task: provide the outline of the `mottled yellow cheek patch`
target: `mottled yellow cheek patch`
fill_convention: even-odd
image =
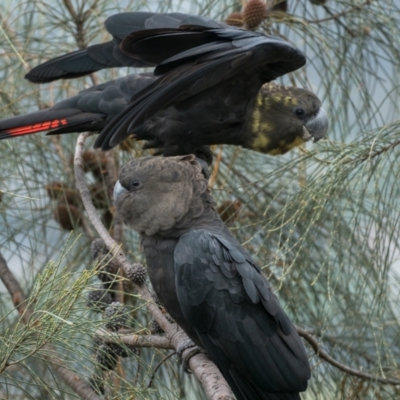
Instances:
[[[288,96],[284,98],[284,102],[283,100],[285,106],[294,106],[298,104],[298,103],[297,99],[289,96]]]
[[[274,148],[267,152],[268,154],[273,155],[279,155],[287,153],[287,152],[296,147],[304,143],[304,142],[300,137],[296,137],[292,142],[287,142],[283,140],[279,141],[279,146]]]
[[[257,136],[253,142],[252,148],[257,151],[264,152],[267,147],[270,141],[267,137],[263,135],[259,135],[258,138]]]
[[[282,100],[282,96],[279,94],[275,93],[272,95],[272,99],[276,102],[281,102]]]
[[[260,129],[260,110],[257,108],[255,108],[255,109],[252,116],[252,131],[258,133]]]
[[[267,152],[267,154],[274,155],[279,155],[284,153],[283,149],[279,148],[275,148]]]
[[[264,96],[260,95],[262,94],[260,92],[257,97],[256,103],[258,107],[261,107],[263,104]]]
[[[292,142],[290,143],[285,143],[285,146],[287,150],[285,152],[290,150],[294,148],[303,144],[304,142],[304,140],[297,136],[296,136]]]
[[[274,82],[268,82],[270,83],[265,83],[262,87],[262,89],[266,90],[270,90],[271,91],[275,89],[276,88],[276,84],[272,83]]]
[[[266,134],[268,132],[272,132],[274,129],[274,125],[272,123],[266,122],[262,122],[260,125],[260,132],[262,132],[262,134]]]
[[[264,123],[260,125],[261,130],[260,128],[258,131],[254,131],[258,134],[257,135],[253,141],[252,146],[253,149],[257,151],[264,152],[270,142],[270,140],[266,135],[267,131],[273,130],[271,125],[269,124]]]

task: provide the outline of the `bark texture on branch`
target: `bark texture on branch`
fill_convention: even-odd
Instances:
[[[11,296],[14,305],[18,311],[24,324],[28,324],[28,323],[33,311],[31,307],[28,305],[26,297],[19,283],[13,274],[9,269],[6,261],[0,252],[0,278]]]
[[[120,333],[110,332],[101,328],[96,331],[95,336],[100,338],[106,343],[123,343],[130,346],[137,347],[151,347],[163,349],[175,349],[171,342],[168,338],[162,335],[141,335],[129,333]]]

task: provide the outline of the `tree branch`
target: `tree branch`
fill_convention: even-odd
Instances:
[[[147,387],[149,388],[151,387],[156,374],[158,370],[164,362],[165,362],[171,357],[177,353],[175,352],[173,352],[169,354],[162,359],[155,368],[152,374]]]
[[[106,161],[106,169],[105,180],[107,188],[107,193],[110,200],[113,198],[113,193],[114,187],[118,178],[118,172],[116,166],[115,157],[116,153],[112,150],[105,153]],[[112,236],[118,243],[122,242],[123,236],[123,226],[122,222],[118,216],[114,215],[113,227],[113,231]],[[124,296],[123,279],[120,279],[117,284],[118,289],[116,293],[116,301],[123,303]],[[122,268],[119,272],[119,275],[124,277]]]
[[[27,303],[28,301],[20,285],[13,274],[9,269],[6,261],[0,252],[0,278],[5,285],[12,298],[12,300],[19,313],[24,324],[28,325],[31,316],[33,312],[32,307]],[[56,360],[48,355],[44,355],[44,358],[52,365],[53,369],[56,373],[81,399],[88,400],[102,400],[92,389],[87,382],[83,380],[77,375],[63,366],[61,360]],[[56,350],[49,343],[42,348],[48,350],[48,353],[56,353]]]
[[[28,303],[25,295],[19,283],[16,279],[13,274],[9,269],[6,261],[0,252],[0,278],[6,287],[11,296],[13,304],[17,309],[20,315],[23,322],[27,325],[31,316],[33,312],[32,307]]]
[[[311,333],[299,327],[295,327],[300,336],[304,338],[311,346],[318,357],[326,361],[330,364],[343,371],[351,375],[367,380],[374,381],[386,384],[396,385],[400,385],[400,380],[392,378],[385,378],[374,375],[351,368],[339,362],[333,358],[327,353],[321,349],[321,346]]]
[[[103,400],[93,390],[86,381],[79,376],[63,366],[60,361],[59,363],[56,363],[54,359],[46,356],[46,360],[50,362],[54,370],[57,374],[69,387],[73,389],[76,394],[82,399],[87,400]]]
[[[368,161],[392,149],[396,147],[400,144],[400,140],[396,140],[396,141],[385,146],[384,146],[380,149],[373,152],[369,151],[367,152],[363,155],[347,160],[343,161],[342,164],[346,164],[358,162],[362,162],[368,160]]]
[[[218,174],[222,156],[223,150],[223,145],[220,145],[218,154],[217,155],[213,169],[212,173],[209,180],[209,187],[211,188],[215,182],[216,178]]]
[[[323,18],[314,20],[305,20],[305,22],[310,23],[318,24],[326,22],[332,20],[336,20],[345,15],[354,11],[358,11],[371,4],[371,0],[367,0],[363,3],[354,5],[343,11],[335,14],[332,14],[329,9],[325,6],[324,5],[324,9],[330,14],[330,17]]]
[[[132,268],[121,249],[121,247],[109,234],[107,230],[102,223],[92,202],[89,190],[85,180],[82,155],[84,144],[89,134],[84,133],[79,135],[77,142],[75,151],[74,164],[76,183],[81,195],[88,217],[111,253],[113,254],[114,259],[125,272]],[[233,396],[228,385],[215,364],[210,361],[204,354],[197,354],[189,360],[189,365],[194,374],[199,380],[203,386],[209,400],[233,400]],[[175,324],[170,323],[159,308],[154,302],[149,291],[145,285],[137,286],[138,292],[146,303],[148,309],[156,321],[164,331],[175,349],[187,339],[187,335]],[[184,352],[184,356],[190,349]]]
[[[129,333],[124,334],[119,332],[117,333],[108,331],[100,328],[96,331],[95,336],[100,338],[106,343],[123,343],[130,346],[137,347],[151,347],[165,349],[175,349],[171,342],[168,338],[162,335],[141,335]]]
[[[107,171],[106,175],[106,179],[107,191],[109,199],[113,199],[113,192],[115,184],[118,179],[118,175],[116,158],[119,154],[113,151],[108,151],[105,155],[107,161],[106,166]],[[113,212],[112,236],[115,241],[119,243],[123,240],[124,227],[120,217]],[[123,286],[123,282],[121,280],[119,289],[122,293]]]

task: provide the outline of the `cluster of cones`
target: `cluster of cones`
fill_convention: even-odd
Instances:
[[[89,383],[98,394],[104,394],[105,390],[104,385],[104,373],[116,369],[120,357],[123,358],[131,357],[139,354],[138,348],[128,344],[104,341],[101,337],[95,336],[92,340],[94,352],[94,358],[96,362],[96,366],[89,380]],[[104,327],[111,332],[118,332],[120,329],[129,328],[131,320],[129,309],[119,302],[113,302],[105,308],[103,315],[103,319],[105,323]]]
[[[248,0],[243,6],[242,11],[232,12],[227,18],[225,22],[229,25],[240,27],[251,30],[255,29],[272,13],[280,12],[285,13],[288,11],[288,1],[282,0]],[[310,0],[312,4],[323,5],[327,0]]]
[[[256,29],[268,16],[272,12],[287,12],[287,1],[279,1],[269,0],[265,1],[259,0],[250,0],[243,5],[242,11],[232,12],[227,18],[225,22],[230,25],[240,27],[247,29]]]
[[[53,181],[46,185],[45,188],[50,199],[56,201],[56,205],[53,214],[55,219],[63,229],[70,231],[77,227],[82,225],[83,215],[83,206],[79,191],[75,188],[70,186],[66,183],[57,181]],[[107,159],[105,153],[90,150],[86,150],[83,154],[84,166],[85,173],[91,173],[94,178],[94,182],[88,186],[94,206],[98,209],[103,210],[103,222],[108,229],[110,229],[113,221],[113,215],[111,207],[112,202],[108,195],[106,184],[107,166]]]
[[[97,276],[101,283],[100,288],[88,292],[87,297],[87,306],[94,311],[103,313],[104,328],[109,331],[113,332],[117,332],[123,329],[129,329],[132,323],[132,319],[128,308],[117,300],[117,294],[121,280],[118,264],[101,239],[94,239],[91,245],[91,255],[95,265]],[[125,358],[140,354],[138,349],[133,346],[121,343],[115,343],[107,342],[98,337],[93,337],[94,358],[96,362],[96,367],[91,376],[89,383],[97,393],[104,394],[104,373],[114,370],[118,363],[119,358]],[[139,264],[133,264],[131,269],[125,272],[127,279],[139,285],[144,285],[147,275],[145,269]]]

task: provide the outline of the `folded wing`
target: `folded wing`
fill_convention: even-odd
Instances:
[[[177,296],[184,316],[192,325],[212,360],[216,363],[239,399],[300,399],[298,392],[306,389],[310,371],[304,347],[294,327],[281,307],[268,282],[261,272],[236,240],[232,237],[198,229],[182,236],[175,250],[175,264]]]
[[[218,91],[220,86],[225,85],[231,81],[249,82],[254,88],[255,96],[262,84],[299,68],[305,64],[305,57],[301,52],[287,42],[276,37],[269,37],[258,33],[231,28],[207,28],[196,26],[185,26],[178,29],[158,29],[139,32],[128,36],[121,44],[121,50],[146,62],[153,62],[158,64],[154,72],[155,75],[161,75],[159,79],[147,87],[132,100],[131,104],[105,127],[96,140],[95,147],[100,147],[104,150],[112,148],[124,139],[128,132],[132,133],[157,112],[170,106],[177,106],[196,96],[211,96]],[[176,53],[167,59],[165,54],[157,55],[160,48],[174,49]]]
[[[176,28],[181,25],[196,24],[211,27],[227,26],[207,18],[180,13],[161,14],[149,12],[128,12],[114,15],[108,18],[104,24],[107,30],[112,36],[112,40],[108,42],[90,46],[85,49],[75,51],[52,59],[34,68],[24,77],[33,83],[44,83],[53,81],[59,79],[68,79],[83,76],[105,68],[120,67],[146,67],[154,64],[128,56],[120,50],[121,41],[127,36],[133,32],[161,27],[166,28]]]

